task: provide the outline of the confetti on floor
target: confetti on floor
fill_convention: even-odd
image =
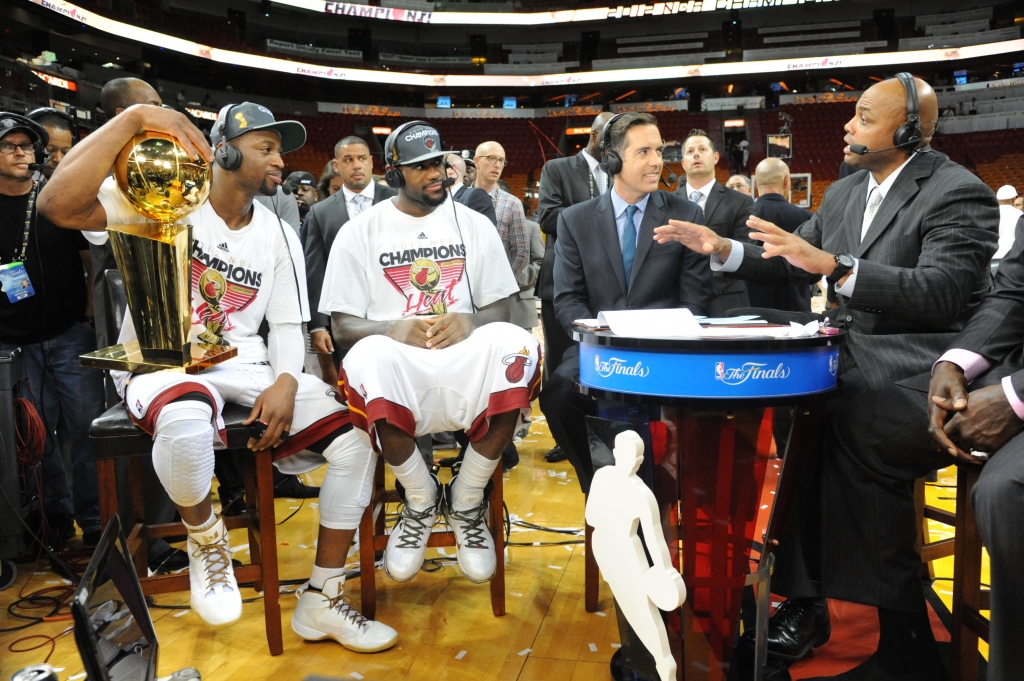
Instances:
[[[464,650],[461,650],[455,657],[456,660],[460,660],[464,658],[468,651]]]

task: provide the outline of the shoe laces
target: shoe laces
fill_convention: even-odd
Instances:
[[[348,620],[356,627],[360,629],[368,625],[368,621],[348,600],[343,593],[339,593],[338,595],[332,598],[328,598],[328,605],[329,609],[335,610],[344,620]]]
[[[430,529],[430,522],[437,515],[433,507],[421,512],[414,511],[407,505],[402,509],[398,523],[399,527],[395,526],[399,534],[399,542],[396,548],[407,549],[419,549],[423,540],[422,535],[424,530]]]
[[[474,549],[483,549],[488,548],[486,544],[487,539],[485,522],[486,508],[485,503],[481,501],[479,505],[466,511],[459,511],[449,508],[449,516],[456,521],[463,536],[463,546]]]
[[[218,584],[222,585],[227,589],[231,589],[229,570],[231,566],[230,552],[224,537],[210,544],[201,544],[197,542],[197,546],[192,552],[192,556],[203,561],[208,590],[213,591]]]

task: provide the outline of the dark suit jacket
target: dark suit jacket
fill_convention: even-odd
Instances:
[[[568,207],[592,199],[599,195],[599,190],[592,177],[589,166],[582,152],[574,156],[550,160],[544,165],[541,176],[538,202],[540,227],[546,236],[545,254],[536,287],[536,294],[542,300],[552,301],[554,295],[553,272],[555,260],[555,245],[557,237],[558,216]]]
[[[997,245],[999,213],[993,192],[982,181],[944,155],[928,149],[916,155],[902,171],[881,204],[863,240],[860,236],[866,203],[868,171],[860,171],[831,185],[825,192],[820,209],[795,232],[811,244],[831,253],[849,252],[860,261],[853,297],[848,300],[840,295],[840,306],[825,315],[845,326],[848,332],[844,346],[862,371],[870,387],[877,389],[926,371],[975,312],[991,281],[987,265]],[[788,264],[782,257],[763,259],[762,248],[744,243],[744,259],[734,276],[779,286],[807,280],[807,273]]]
[[[485,190],[474,187],[467,187],[463,184],[453,195],[453,199],[488,218],[496,227],[497,221],[494,205],[490,196]]]
[[[810,283],[819,277],[809,277],[808,281],[786,286],[770,286],[748,282],[748,294],[751,306],[798,312],[810,312]],[[753,215],[770,222],[791,233],[813,216],[812,212],[791,204],[782,194],[770,193],[760,196],[754,203]]]
[[[982,355],[993,365],[986,373],[970,384],[972,389],[996,383],[1005,376],[1011,376],[1011,382],[1018,395],[1024,398],[1024,242],[1024,216],[1017,223],[1014,245],[999,263],[993,290],[986,296],[980,308],[970,321],[949,345],[949,349],[957,348],[971,351]]]
[[[331,328],[331,317],[317,312],[329,254],[335,238],[341,228],[349,219],[344,191],[340,189],[336,194],[313,205],[306,217],[303,227],[305,237],[303,241],[309,301],[310,318],[308,329],[326,328],[329,332]],[[398,194],[396,190],[374,183],[374,192],[373,205]]]
[[[706,314],[712,298],[711,274],[707,256],[698,254],[675,242],[659,244],[654,241],[653,230],[673,219],[702,223],[703,217],[697,204],[659,189],[651,194],[639,229],[637,246],[630,281],[626,282],[615,218],[609,193],[566,209],[559,217],[554,274],[554,306],[558,321],[570,336],[573,320],[581,318],[596,318],[600,312],[609,310],[687,308],[697,315]],[[577,352],[575,345],[565,353],[569,356]]]
[[[715,180],[703,210],[705,225],[722,237],[748,243],[750,230],[745,223],[755,208],[751,197],[726,187]],[[747,287],[742,281],[728,278],[716,272],[713,277],[714,296],[718,298],[724,296],[729,296],[721,302],[713,304],[715,315],[724,315],[728,309],[748,306]],[[686,183],[683,177],[675,193],[686,199]]]

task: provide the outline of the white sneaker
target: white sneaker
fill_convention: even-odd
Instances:
[[[191,591],[191,607],[203,621],[213,626],[227,625],[240,619],[242,612],[242,602],[238,585],[233,572],[228,534],[222,520],[218,519],[211,528],[201,533],[189,533],[187,543]]]
[[[403,582],[412,580],[423,565],[428,541],[437,517],[437,496],[426,511],[414,511],[406,502],[389,537],[384,556],[384,566],[387,575],[396,581]],[[433,474],[434,484],[439,486]]]
[[[494,542],[486,523],[488,507],[487,499],[483,497],[477,506],[466,511],[457,511],[452,508],[452,492],[454,480],[445,487],[443,508],[446,521],[455,532],[457,563],[464,574],[471,582],[480,583],[489,581],[493,576],[496,569],[496,559]]]
[[[327,579],[322,590],[317,590],[307,585],[293,614],[292,627],[296,634],[307,640],[323,640],[330,637],[346,648],[355,652],[370,653],[386,650],[398,643],[398,633],[392,628],[380,622],[366,620],[344,597],[344,576]]]

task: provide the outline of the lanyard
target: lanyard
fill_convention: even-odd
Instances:
[[[39,182],[33,181],[33,187],[29,194],[27,204],[20,253],[15,257],[14,262],[23,262],[25,261],[31,226],[34,213],[34,206]]]

